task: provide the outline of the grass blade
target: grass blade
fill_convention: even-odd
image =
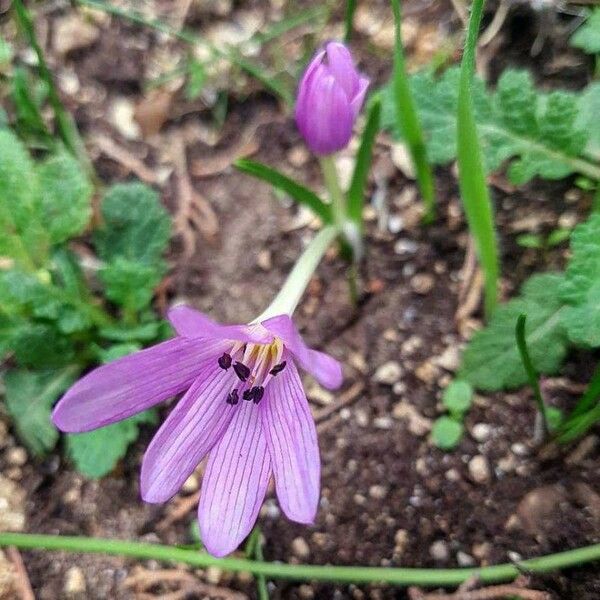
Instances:
[[[315,193],[278,171],[264,164],[249,160],[243,159],[238,161],[234,164],[239,170],[264,181],[287,194],[299,203],[308,207],[327,224],[331,224],[334,220],[330,206],[324,203]]]
[[[459,172],[459,187],[470,231],[475,241],[477,252],[484,274],[485,314],[489,318],[494,311],[497,303],[497,285],[499,273],[499,262],[496,236],[493,218],[493,210],[487,185],[472,104],[472,84],[475,67],[475,57],[477,38],[482,16],[484,0],[473,0],[460,76],[457,119],[457,153]]]
[[[425,204],[426,210],[424,221],[429,222],[434,219],[435,203],[435,188],[431,168],[427,161],[426,150],[422,128],[417,113],[406,70],[401,34],[401,12],[399,0],[391,0],[395,23],[394,71],[393,76],[393,84],[397,123],[401,128],[415,166],[419,188]]]
[[[381,103],[378,99],[370,107],[366,124],[362,135],[361,144],[359,149],[350,187],[347,194],[347,214],[348,218],[355,222],[358,228],[362,229],[362,210],[364,202],[364,190],[370,168],[372,157],[372,151],[377,133],[378,133],[380,124]]]
[[[356,8],[356,0],[346,0],[345,23],[345,29],[344,40],[346,43],[350,41],[352,35],[354,16]]]
[[[544,431],[544,435],[547,436],[549,429],[548,415],[546,406],[543,400],[539,383],[539,376],[534,367],[528,350],[525,333],[526,319],[526,314],[520,314],[517,320],[515,332],[517,344],[522,363],[526,372],[529,383],[533,391],[534,397],[539,411],[543,418]]]

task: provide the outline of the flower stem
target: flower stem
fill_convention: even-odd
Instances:
[[[313,274],[327,249],[339,234],[339,229],[331,225],[321,230],[311,241],[297,261],[277,295],[269,306],[254,322],[260,322],[277,315],[284,314],[292,315],[296,308]]]
[[[346,205],[344,195],[340,185],[337,170],[332,155],[320,157],[320,162],[325,184],[330,196],[334,220],[339,229],[342,229],[346,218]]]
[[[480,568],[437,569],[415,568],[395,568],[348,566],[295,565],[231,558],[219,559],[202,552],[163,545],[96,538],[14,533],[0,533],[0,547],[13,546],[23,549],[41,549],[114,555],[153,560],[185,563],[195,567],[217,566],[222,569],[235,572],[244,571],[273,578],[292,580],[313,580],[346,583],[359,583],[382,582],[400,586],[416,585],[425,587],[454,586],[474,577],[483,583],[511,581],[524,571],[545,572],[572,567],[600,559],[600,544],[585,547],[523,561],[516,564],[503,564]]]

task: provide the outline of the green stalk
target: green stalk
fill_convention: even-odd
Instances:
[[[93,170],[85,152],[85,148],[73,119],[65,109],[59,95],[50,70],[47,65],[43,52],[37,40],[33,22],[29,13],[25,7],[22,0],[13,0],[13,5],[15,17],[29,44],[35,52],[37,57],[40,76],[45,82],[48,88],[48,98],[55,116],[57,129],[63,142],[69,151],[75,156],[86,169],[89,174],[93,174]]]
[[[269,306],[254,322],[259,322],[278,315],[285,314],[292,315],[298,304],[311,278],[327,249],[339,234],[337,227],[329,226],[321,230],[311,241],[297,261],[277,295]]]
[[[542,396],[539,381],[539,376],[535,369],[528,350],[525,333],[526,317],[525,313],[518,316],[515,333],[517,344],[521,359],[526,372],[529,383],[533,391],[535,400],[542,419],[544,431],[543,430],[544,437],[547,437],[550,427],[546,406]]]
[[[326,187],[329,193],[332,209],[334,221],[338,228],[342,229],[346,219],[346,205],[344,195],[340,185],[337,171],[333,155],[329,155],[320,157],[320,163]]]
[[[352,36],[354,16],[356,8],[356,0],[346,0],[345,23],[345,29],[344,40],[347,44],[349,42]]]
[[[243,571],[272,578],[291,580],[309,580],[348,583],[387,583],[399,586],[415,585],[423,587],[456,586],[472,578],[476,578],[482,583],[493,583],[513,580],[524,571],[539,573],[569,568],[600,559],[600,544],[585,547],[527,560],[514,564],[502,564],[491,567],[447,569],[365,567],[353,566],[294,565],[281,563],[274,563],[235,558],[220,559],[198,551],[163,545],[97,538],[13,533],[0,533],[0,547],[13,546],[22,549],[39,549],[113,555],[187,564],[197,568],[216,566],[224,570],[235,572]]]
[[[415,168],[419,187],[426,209],[424,217],[424,222],[431,222],[435,215],[435,187],[431,168],[427,160],[426,149],[423,133],[417,113],[407,76],[401,33],[401,9],[399,0],[391,0],[395,23],[394,70],[393,77],[394,93],[396,113],[396,120],[401,129],[405,140],[408,146]]]
[[[457,124],[457,152],[459,172],[459,183],[461,195],[470,231],[474,238],[478,256],[484,273],[485,283],[484,288],[486,317],[490,317],[494,311],[497,303],[497,286],[499,274],[499,263],[496,236],[493,217],[493,210],[487,184],[473,110],[472,99],[472,85],[475,68],[475,57],[478,33],[482,16],[484,0],[473,0],[461,68],[458,101]]]

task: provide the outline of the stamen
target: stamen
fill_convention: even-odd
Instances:
[[[255,389],[254,387],[244,391],[242,396],[244,400],[249,401],[253,399],[255,393]]]
[[[226,370],[230,367],[231,367],[232,362],[232,358],[230,354],[226,353],[224,353],[218,360],[219,367],[225,370]]]
[[[286,366],[287,362],[283,360],[283,362],[279,364],[274,366],[270,371],[271,375],[275,376],[278,374],[283,371]]]
[[[257,404],[260,402],[264,395],[264,387],[262,386],[258,386],[254,388],[253,403]]]
[[[233,405],[237,404],[239,400],[238,391],[237,389],[233,389],[228,395],[226,400],[227,404]]]
[[[233,367],[236,374],[241,381],[245,382],[249,376],[251,372],[247,366],[237,360],[233,366]]]

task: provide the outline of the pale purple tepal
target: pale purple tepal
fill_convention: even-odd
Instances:
[[[316,430],[295,364],[312,374],[323,386],[333,389],[342,385],[341,365],[330,356],[307,347],[287,314],[249,325],[221,325],[189,307],[179,306],[170,310],[169,319],[177,334],[175,338],[97,368],[85,376],[70,388],[54,409],[53,420],[58,428],[67,432],[84,432],[119,421],[180,393],[185,392],[154,437],[144,456],[141,475],[141,495],[146,502],[165,502],[173,496],[207,454],[208,460],[202,484],[198,515],[202,541],[210,553],[220,557],[232,552],[248,534],[255,523],[272,475],[281,508],[290,520],[308,524],[314,521],[319,498],[320,461]]]
[[[350,52],[342,43],[331,42],[316,54],[304,73],[299,86],[295,113],[297,126],[310,149],[317,155],[328,155],[345,147],[350,140],[354,123],[362,107],[369,83],[369,79],[362,75],[356,68]]]

